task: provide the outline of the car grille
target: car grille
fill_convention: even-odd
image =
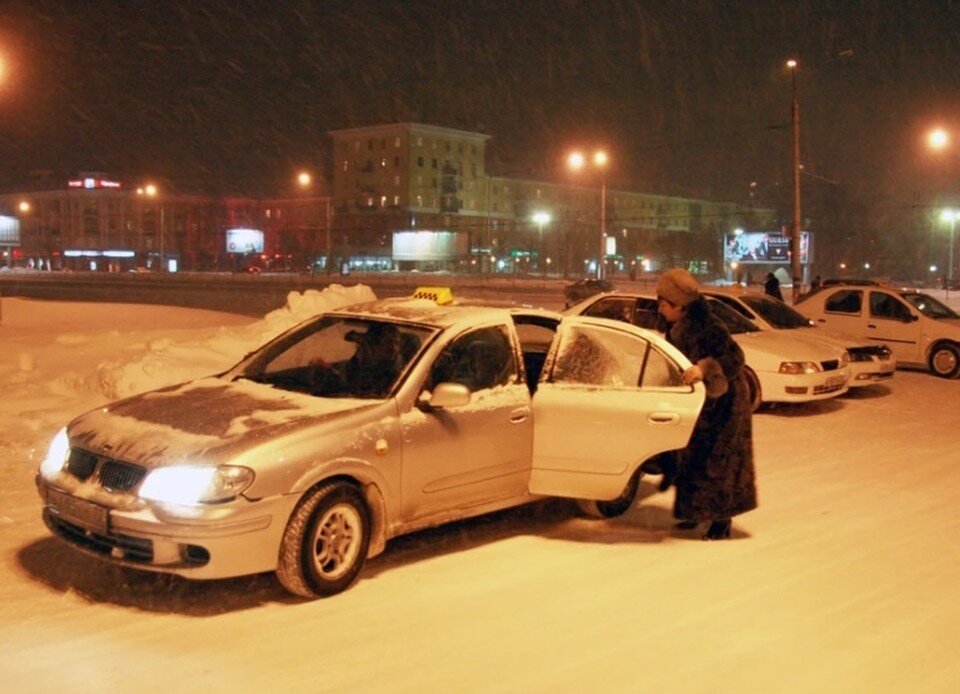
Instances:
[[[872,361],[873,358],[886,359],[890,357],[891,353],[890,349],[885,346],[877,345],[869,345],[860,347],[848,348],[848,352],[853,362],[865,362]]]
[[[83,481],[96,477],[97,483],[106,489],[117,492],[127,492],[132,490],[140,484],[146,474],[146,470],[140,466],[96,455],[92,453],[81,449],[73,448],[71,452],[65,469],[76,478]]]
[[[115,533],[106,535],[83,528],[45,511],[45,517],[51,529],[71,543],[98,553],[115,557],[121,557],[126,560],[136,562],[152,562],[154,553],[152,540]]]
[[[839,360],[829,360],[827,361],[822,361],[821,364],[823,371],[831,371],[839,369]],[[825,392],[830,392],[829,390]]]
[[[841,382],[835,385],[822,385],[814,386],[813,393],[816,395],[826,394],[836,392],[840,390],[845,386],[845,382]]]

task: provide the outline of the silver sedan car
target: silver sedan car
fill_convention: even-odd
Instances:
[[[654,455],[686,446],[704,399],[703,385],[685,386],[680,377],[689,362],[655,332],[600,318],[570,317],[535,309],[494,308],[447,300],[392,299],[346,308],[314,317],[261,347],[223,374],[138,395],[79,416],[56,436],[36,476],[45,522],[56,535],[85,552],[120,565],[202,579],[275,571],[284,587],[298,596],[315,597],[340,593],[356,579],[366,559],[381,552],[390,538],[415,530],[524,503],[549,495],[574,498],[592,515],[610,516],[625,512],[634,501],[643,462]]]

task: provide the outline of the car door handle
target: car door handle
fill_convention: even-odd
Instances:
[[[678,413],[662,412],[650,412],[647,417],[648,421],[655,424],[674,424],[679,423],[680,417]]]
[[[867,328],[876,329],[877,326],[874,324],[867,324]]]
[[[819,319],[816,319],[818,323],[826,323],[826,319],[822,318],[817,318]]]
[[[521,423],[527,419],[529,414],[527,410],[519,410],[511,413],[509,421],[513,424]]]

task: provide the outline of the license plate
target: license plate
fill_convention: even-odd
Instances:
[[[829,387],[834,387],[843,385],[846,380],[846,378],[842,376],[832,376],[827,379],[826,384]]]
[[[47,504],[51,511],[63,520],[102,534],[108,534],[108,509],[85,500],[50,489],[47,494]]]

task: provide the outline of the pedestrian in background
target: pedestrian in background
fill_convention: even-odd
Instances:
[[[780,288],[780,282],[772,272],[768,272],[766,278],[764,285],[764,293],[783,302],[783,297]]]
[[[667,337],[693,364],[683,374],[684,383],[704,382],[708,396],[699,416],[688,446],[678,454],[674,514],[677,519],[689,523],[712,522],[702,539],[717,540],[730,537],[731,518],[757,507],[752,435],[752,410],[747,383],[743,373],[744,355],[723,322],[714,315],[706,301],[700,294],[697,280],[684,269],[672,269],[662,275],[657,286],[660,316],[668,323]]]

